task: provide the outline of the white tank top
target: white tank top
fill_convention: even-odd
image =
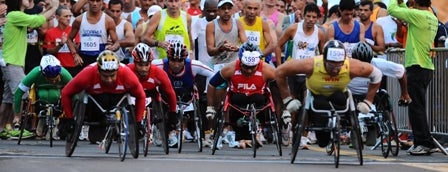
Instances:
[[[125,31],[124,29],[125,23],[129,21],[122,19],[120,23],[117,25],[116,26],[116,31],[118,40],[122,40],[125,39]],[[129,54],[125,47],[120,47],[116,52],[116,53],[120,59],[120,61],[124,60],[129,58]]]
[[[83,14],[79,32],[81,45],[80,46],[80,54],[82,54],[92,56],[96,56],[100,54],[100,52],[104,51],[108,36],[107,34],[106,25],[105,15],[102,11],[102,15],[100,19],[97,23],[92,24],[88,22],[87,17],[87,12],[84,12]]]
[[[317,51],[319,42],[318,31],[319,28],[315,25],[314,26],[314,30],[312,34],[310,35],[306,35],[303,30],[303,21],[297,23],[297,28],[296,33],[293,39],[294,45],[292,46],[294,46],[292,50],[292,57],[295,59],[302,59],[309,58],[315,56]]]

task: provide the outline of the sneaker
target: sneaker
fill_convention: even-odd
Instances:
[[[217,148],[218,150],[222,149],[223,146],[222,145],[223,140],[222,142],[223,139],[222,136],[219,136],[218,143],[217,144]],[[213,149],[213,144],[211,144],[210,148]]]
[[[211,146],[213,142],[213,141],[208,138],[204,140],[202,140],[202,145],[205,147],[211,147]]]
[[[192,141],[194,140],[194,138],[188,130],[184,130],[183,133],[183,137],[184,135],[185,140]]]
[[[178,141],[176,132],[174,131],[175,132],[171,132],[170,136],[169,134],[168,142],[168,146],[171,148],[176,148],[177,146]]]
[[[289,124],[286,128],[282,127],[282,144],[285,146],[289,146],[290,142],[290,135],[289,137],[290,133],[289,135],[290,130],[290,126]]]
[[[10,138],[13,139],[19,139],[20,134],[20,130],[13,130],[8,134],[10,134]],[[25,129],[23,130],[22,139],[27,139],[33,137],[34,135],[33,133],[28,131],[28,130]]]
[[[299,148],[302,149],[306,150],[309,149],[307,144],[308,140],[308,138],[303,136],[302,135]]]
[[[9,131],[6,130],[8,129],[4,129],[4,130],[0,132],[0,139],[6,139],[10,138]]]
[[[421,145],[415,146],[415,145],[411,147],[408,151],[410,154],[411,155],[429,155],[433,152],[431,152],[431,148],[426,147]]]
[[[88,139],[89,127],[88,125],[83,125],[82,128],[81,132],[79,136],[79,140],[86,140]]]
[[[309,131],[308,134],[307,139],[308,137],[308,142],[306,143],[311,144],[316,144],[317,143],[317,139],[314,131]]]

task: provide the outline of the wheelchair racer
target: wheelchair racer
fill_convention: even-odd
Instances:
[[[259,48],[254,44],[247,42],[242,44],[238,53],[239,59],[226,65],[212,77],[209,83],[207,91],[207,104],[208,104],[206,113],[214,115],[216,111],[213,105],[215,92],[217,87],[226,82],[229,82],[230,102],[235,105],[242,107],[244,107],[248,104],[253,103],[258,107],[264,106],[269,102],[267,97],[264,94],[269,81],[274,81],[274,68],[267,63],[260,60],[262,54]],[[234,113],[230,116],[226,117],[226,121],[230,123],[235,131],[235,140],[239,142],[239,147],[244,148],[247,146],[255,146],[250,143],[251,138],[249,133],[248,126],[242,125],[241,116]]]
[[[160,95],[158,89],[164,94],[167,99],[169,109],[168,118],[170,125],[176,125],[178,121],[176,113],[177,113],[176,104],[176,95],[167,74],[160,68],[159,68],[153,64],[151,64],[154,59],[154,53],[149,46],[143,43],[138,43],[131,53],[134,59],[134,63],[131,63],[127,65],[136,75],[144,90],[147,97],[151,97],[153,101],[158,99]],[[143,130],[143,126],[139,125],[139,130],[142,131]]]
[[[347,98],[346,92],[347,86],[352,78],[359,77],[365,77],[370,79],[370,81],[365,99],[357,104],[357,109],[363,113],[367,113],[371,110],[371,106],[376,92],[380,85],[382,75],[381,71],[376,68],[372,65],[368,63],[362,62],[356,59],[347,58],[345,50],[342,42],[335,40],[330,40],[324,45],[323,55],[301,60],[293,60],[283,64],[278,67],[275,72],[275,79],[277,82],[283,102],[287,109],[283,113],[282,117],[286,119],[290,118],[290,113],[298,110],[301,105],[300,101],[292,98],[288,88],[287,77],[297,74],[306,74],[306,86],[315,97],[315,101],[328,101],[328,98],[335,99],[333,102],[340,106],[344,106]],[[328,145],[330,137],[330,133],[326,131],[316,131],[317,142],[320,147],[324,147]],[[310,116],[311,120],[322,125],[326,124],[327,119],[329,118],[314,114]],[[343,104],[339,105],[338,102]]]
[[[139,124],[143,118],[143,114],[145,107],[145,94],[141,85],[136,75],[127,67],[123,64],[119,63],[119,59],[115,53],[109,50],[104,50],[97,58],[97,62],[89,65],[74,77],[63,89],[61,95],[62,103],[66,118],[61,119],[61,121],[64,126],[64,132],[73,132],[74,126],[75,124],[72,106],[73,102],[72,99],[75,95],[84,91],[89,94],[106,109],[110,109],[121,99],[124,94],[128,93],[136,99],[135,103],[136,111],[136,120]],[[85,121],[90,121],[101,122],[106,121],[106,118],[102,113],[96,105],[90,100],[86,107]],[[99,126],[89,126],[89,140],[92,144],[103,139],[106,126],[104,124]],[[77,115],[84,115],[82,114],[74,114]]]
[[[15,92],[14,97],[14,110],[15,114],[14,123],[20,122],[20,114],[22,99],[23,95],[30,90],[33,84],[37,95],[36,99],[41,100],[44,102],[56,105],[60,103],[60,94],[62,87],[66,85],[72,78],[70,74],[66,69],[62,67],[59,60],[55,56],[47,54],[43,56],[41,60],[40,65],[32,69],[19,84],[18,88]],[[44,122],[43,120],[39,120],[39,123],[36,129],[36,133],[37,137],[41,137],[44,133],[42,133]],[[33,135],[28,131],[24,130],[23,139]],[[18,137],[21,131],[17,131],[11,134],[12,137]],[[58,116],[62,114],[62,111],[59,111],[54,114]],[[39,112],[42,108],[38,107],[35,112]],[[34,123],[32,128],[36,127]],[[29,100],[33,102],[37,100]]]
[[[192,97],[195,85],[195,79],[196,75],[200,75],[206,77],[207,84],[213,75],[214,71],[206,65],[201,62],[197,60],[194,60],[188,57],[189,55],[186,45],[178,42],[176,43],[171,43],[167,50],[167,57],[163,59],[158,59],[153,61],[153,64],[163,69],[167,74],[170,80],[176,94],[176,97],[180,97],[183,102],[187,102],[192,99]],[[185,131],[184,134],[187,140],[191,140],[195,138],[191,135],[191,129]],[[169,145],[174,146],[177,142],[177,137],[170,137],[170,141]]]
[[[399,82],[401,90],[401,95],[399,101],[399,105],[408,105],[412,101],[408,93],[407,86],[407,81],[406,72],[404,66],[400,64],[396,63],[380,58],[373,58],[373,50],[368,44],[363,42],[360,42],[355,45],[352,51],[352,57],[361,61],[371,64],[377,68],[386,76],[390,77],[397,78]],[[357,77],[358,78],[353,78],[348,87],[352,92],[353,96],[356,102],[362,101],[365,97],[368,87],[369,80],[367,78],[363,78]],[[368,129],[365,123],[364,119],[375,116],[371,113],[365,114],[360,113],[358,117],[360,121],[360,126],[363,140],[365,140]],[[377,141],[373,140],[374,141],[368,141],[365,143],[374,143]],[[368,146],[374,146],[369,144],[368,144]]]

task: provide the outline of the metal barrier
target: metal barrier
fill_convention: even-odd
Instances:
[[[447,86],[448,82],[448,49],[444,48],[434,48],[432,51],[434,56],[433,60],[435,67],[433,80],[431,82],[427,90],[426,100],[427,116],[431,132],[431,133],[436,134],[448,135],[448,90]],[[407,108],[398,106],[398,101],[401,94],[400,87],[398,80],[393,78],[388,78],[387,83],[387,88],[392,100],[393,109],[397,120],[398,129],[401,131],[411,131],[410,125],[408,119],[408,112]],[[404,49],[396,49],[387,52],[388,60],[398,63],[404,64]]]

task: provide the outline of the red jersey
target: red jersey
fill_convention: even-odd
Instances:
[[[145,94],[141,85],[138,80],[136,76],[129,68],[122,64],[120,64],[117,74],[116,80],[115,84],[111,85],[102,85],[100,82],[100,77],[97,64],[94,63],[86,67],[67,84],[63,89],[61,93],[61,98],[64,110],[67,118],[73,118],[72,103],[72,98],[77,94],[84,91],[89,94],[94,95],[106,93],[107,94],[120,94],[129,93],[136,98],[136,114],[138,122],[142,120],[145,107]]]
[[[62,34],[64,33],[68,35],[71,31],[71,27],[67,26],[64,31],[60,29],[62,28],[56,27],[50,29],[46,32],[43,47],[44,48],[48,49],[56,47],[56,45],[60,43],[61,42]],[[70,52],[69,48],[68,48],[67,44],[64,44],[59,50],[57,54],[55,55],[60,62],[61,62],[61,66],[66,67],[75,67],[74,58]],[[79,43],[80,41],[79,34],[77,34],[74,42]]]
[[[153,90],[157,88],[155,87],[158,87],[166,94],[168,98],[169,110],[171,112],[175,112],[177,111],[176,106],[177,103],[176,96],[175,92],[171,84],[171,82],[168,76],[164,70],[156,66],[151,64],[148,77],[142,78],[138,78],[144,90]],[[135,74],[136,72],[135,67],[135,63],[131,63],[127,65]]]
[[[198,8],[194,7],[190,7],[187,11],[188,14],[192,16],[198,16],[202,14],[202,11]]]
[[[262,74],[262,71],[264,62],[262,60],[258,65],[257,71],[252,75],[250,76],[244,76],[241,71],[240,63],[241,63],[239,59],[237,59],[235,65],[235,71],[230,81],[230,91],[236,93],[241,93],[246,95],[249,96],[256,93],[260,94],[264,94],[264,90],[266,86],[266,83]]]

